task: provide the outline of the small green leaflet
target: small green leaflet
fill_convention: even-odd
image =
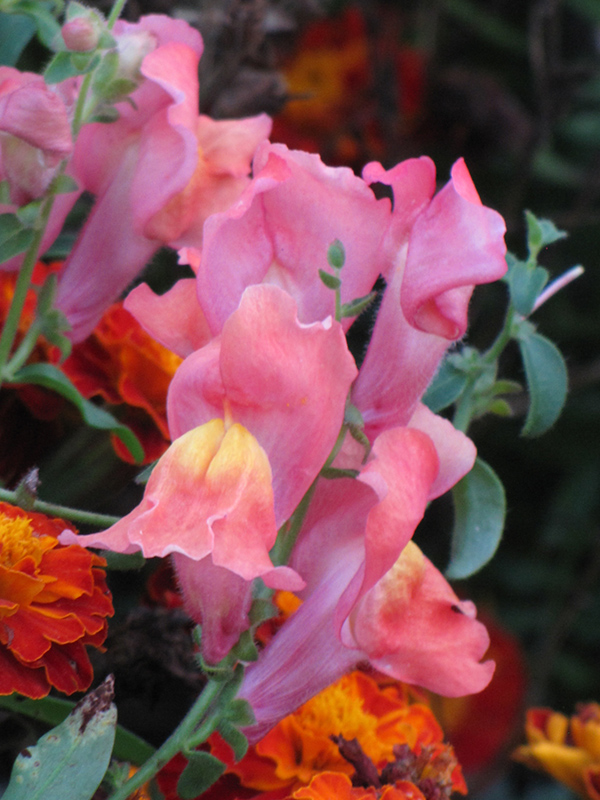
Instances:
[[[86,423],[92,427],[103,430],[108,430],[115,434],[123,443],[137,462],[142,461],[144,456],[143,448],[134,433],[104,409],[95,405],[83,397],[69,379],[56,367],[50,364],[39,363],[25,366],[12,376],[11,383],[18,383],[39,385],[57,392],[74,404],[81,413]]]
[[[184,800],[192,800],[200,795],[216,782],[226,769],[225,764],[207,752],[194,750],[183,753],[188,762],[177,783],[177,794]]]
[[[560,414],[565,403],[568,389],[568,379],[566,365],[560,352],[552,342],[532,329],[524,328],[522,334],[517,338],[525,370],[530,398],[529,409],[525,423],[521,432],[522,436],[535,437],[541,435],[552,426]]]
[[[457,369],[447,358],[442,364],[429,386],[423,398],[424,403],[432,412],[437,413],[453,403],[461,394],[467,383],[468,377],[467,372]]]
[[[24,749],[16,759],[8,787],[2,796],[4,800],[89,800],[102,780],[109,763],[114,741],[117,712],[113,702],[113,679],[111,675],[97,689],[87,695],[74,709],[65,721],[40,738],[35,746]]]
[[[455,519],[452,537],[450,562],[445,573],[449,579],[461,579],[472,575],[484,566],[493,556],[501,539],[506,511],[506,500],[503,485],[491,467],[478,457],[473,468],[452,490],[455,512]]]

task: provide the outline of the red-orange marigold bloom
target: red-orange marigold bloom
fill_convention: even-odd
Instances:
[[[113,614],[111,597],[106,585],[104,572],[105,560],[77,545],[61,546],[56,538],[66,528],[73,528],[67,523],[0,502],[0,696],[16,692],[35,699],[46,696],[52,686],[66,694],[87,690],[94,676],[85,645],[101,647],[107,635],[107,617]]]

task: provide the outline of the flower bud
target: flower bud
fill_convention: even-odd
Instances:
[[[95,25],[90,19],[83,16],[79,16],[70,20],[63,25],[61,31],[63,39],[67,48],[72,51],[79,52],[84,52],[93,50],[97,47],[101,33],[99,26]]]

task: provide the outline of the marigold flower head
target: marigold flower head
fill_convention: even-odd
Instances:
[[[515,759],[524,763],[532,768],[547,772],[554,778],[567,786],[584,798],[591,800],[600,800],[600,705],[596,703],[578,704],[576,712],[570,719],[561,713],[544,708],[532,708],[527,711],[525,730],[528,744],[518,748],[513,755]]]
[[[35,699],[46,696],[53,686],[66,694],[88,689],[93,676],[85,645],[101,647],[107,635],[107,617],[113,614],[112,600],[106,585],[104,572],[105,560],[77,545],[61,546],[57,537],[70,524],[33,512],[27,512],[6,503],[0,503],[0,695],[19,693]]]

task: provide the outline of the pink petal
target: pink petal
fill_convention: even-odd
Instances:
[[[474,464],[477,452],[474,444],[466,435],[456,429],[450,421],[433,413],[423,404],[419,402],[408,424],[411,427],[416,428],[426,433],[433,441],[438,455],[440,466],[437,477],[430,490],[429,500],[439,497],[447,491],[471,470]]]
[[[475,608],[469,601],[460,602],[442,575],[412,544],[399,561],[404,562],[398,569],[390,571],[383,581],[364,598],[355,613],[352,628],[355,642],[370,654],[370,660],[374,667],[399,680],[420,686],[442,695],[454,697],[481,691],[490,682],[494,669],[494,661],[480,662],[489,645],[489,637],[484,626],[475,620]],[[412,581],[410,573],[419,569],[413,556],[416,550],[420,555],[422,571]]]
[[[167,403],[169,426],[174,437],[205,420],[219,404],[219,396],[233,419],[239,422],[253,434],[267,453],[273,474],[276,516],[279,524],[289,517],[325,462],[334,444],[342,424],[346,396],[357,371],[352,357],[348,352],[343,331],[338,323],[302,325],[298,322],[295,303],[291,297],[276,287],[263,285],[247,288],[239,308],[226,322],[220,342],[219,376],[215,368],[216,349],[212,348],[208,354],[193,354],[181,365],[172,382]]]
[[[194,279],[181,279],[163,295],[156,295],[145,282],[137,286],[128,294],[124,302],[125,307],[151,336],[173,352],[184,358],[209,342],[212,337],[201,309],[198,304]]]
[[[466,331],[468,303],[474,286],[500,279],[506,271],[504,234],[506,229],[502,217],[496,212],[482,205],[462,158],[452,167],[452,179],[434,198],[429,206],[415,221],[410,240],[401,297],[403,310],[409,322],[422,330],[451,339],[460,338]]]

